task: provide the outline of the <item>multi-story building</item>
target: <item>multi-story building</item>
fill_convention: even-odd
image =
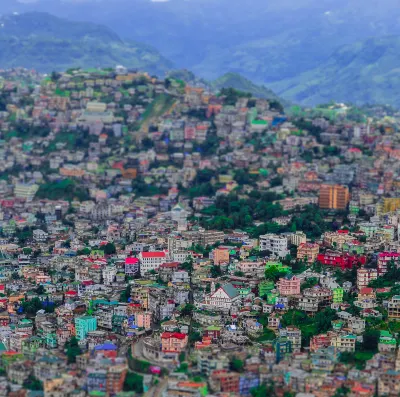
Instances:
[[[158,269],[160,265],[168,261],[167,253],[164,251],[160,251],[158,252],[140,252],[138,256],[140,263],[140,274],[143,275],[150,272],[150,271]]]
[[[92,316],[84,316],[80,317],[76,317],[75,320],[75,324],[76,336],[78,340],[82,340],[86,338],[88,332],[95,331],[97,328],[97,321],[96,317]]]
[[[389,319],[393,319],[398,320],[400,319],[400,295],[395,295],[397,296],[393,296],[391,300],[389,300],[388,305],[388,315]]]
[[[17,183],[15,186],[14,190],[14,194],[16,198],[22,199],[27,201],[28,202],[32,201],[39,188],[40,187],[36,184],[27,184]]]
[[[337,209],[342,210],[346,209],[350,199],[349,191],[348,187],[343,186],[339,185],[330,185],[324,184],[326,185],[321,185],[319,195],[319,207],[325,209]]]
[[[105,285],[112,285],[113,281],[114,282],[117,272],[117,268],[114,266],[106,266],[102,271],[103,281]]]
[[[272,254],[282,258],[289,254],[288,247],[288,242],[287,237],[274,234],[268,234],[260,236],[259,240],[260,250],[263,251],[270,251]]]
[[[308,263],[312,263],[316,260],[319,253],[319,244],[315,243],[303,243],[298,246],[297,253],[297,259],[301,259],[299,260],[305,259]]]
[[[345,334],[347,335],[337,335],[332,337],[331,342],[331,346],[335,347],[338,351],[343,352],[354,352],[355,350],[356,342],[357,338],[355,335],[349,334]]]
[[[133,276],[138,274],[139,272],[139,259],[137,258],[131,257],[127,257],[125,260],[125,274],[128,276]]]
[[[343,253],[341,252],[328,250],[324,253],[318,254],[317,261],[324,265],[330,266],[339,267],[343,270],[346,269],[350,269],[355,266],[360,265],[364,265],[366,261],[366,256],[351,255],[347,253]]]
[[[241,296],[239,292],[231,283],[227,283],[220,287],[215,292],[211,292],[211,294],[206,296],[205,300],[205,304],[216,308],[225,309],[230,309],[232,305],[241,300]]]
[[[136,324],[139,328],[150,329],[151,329],[152,319],[152,313],[150,312],[139,312],[135,314],[135,320]]]
[[[400,253],[396,252],[380,252],[378,255],[377,267],[378,269],[378,275],[382,275],[386,273],[388,270],[388,266],[390,262],[391,262],[395,263],[398,267],[400,264]]]
[[[281,295],[287,296],[288,295],[296,295],[300,294],[300,279],[293,275],[288,275],[280,279],[277,283],[277,287]]]
[[[288,235],[289,239],[289,243],[293,245],[298,246],[301,244],[306,243],[307,238],[305,233],[301,231],[296,231],[295,233],[291,233]]]
[[[218,265],[225,264],[229,263],[230,257],[230,252],[228,248],[218,248],[213,250],[213,260],[215,265]]]
[[[396,350],[397,344],[396,337],[395,339],[389,331],[383,330],[380,331],[380,336],[378,346],[378,350],[381,352],[393,352]]]
[[[161,335],[161,348],[162,352],[167,353],[180,353],[185,349],[188,342],[188,335],[183,333],[175,332],[163,332]]]
[[[378,277],[378,273],[377,269],[373,269],[359,268],[357,271],[357,287],[359,291],[363,288],[367,287],[371,281],[376,280]]]
[[[291,344],[292,351],[293,353],[300,352],[301,350],[301,330],[297,328],[293,327],[287,327],[279,330],[280,337],[283,338],[287,338],[287,339]]]
[[[341,303],[343,302],[343,298],[344,292],[343,288],[339,287],[332,289],[333,295],[332,302],[335,303]]]

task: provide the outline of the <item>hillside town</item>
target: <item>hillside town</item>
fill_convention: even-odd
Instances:
[[[161,79],[120,66],[113,69],[71,70],[44,76],[27,69],[0,70],[0,395],[15,397],[134,397],[266,396],[289,397],[353,397],[398,396],[400,392],[400,141],[400,115],[381,106],[362,110],[345,104],[327,104],[314,109],[284,106],[279,101],[257,98],[229,87],[214,91],[201,82],[193,86],[175,76]]]

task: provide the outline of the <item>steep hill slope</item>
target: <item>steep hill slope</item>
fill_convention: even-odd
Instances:
[[[135,42],[121,40],[118,35],[111,30],[103,26],[91,23],[73,22],[64,19],[58,18],[46,13],[33,12],[19,15],[8,15],[0,18],[0,67],[4,68],[20,66],[31,68],[44,72],[78,66],[83,67],[110,67],[121,64],[131,68],[144,69],[152,73],[162,74],[173,65],[151,47]]]

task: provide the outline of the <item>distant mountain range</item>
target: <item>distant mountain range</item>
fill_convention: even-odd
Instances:
[[[151,47],[137,42],[121,40],[118,35],[108,28],[97,24],[70,21],[56,17],[46,13],[33,12],[19,15],[8,15],[0,18],[0,67],[5,68],[20,66],[35,69],[42,72],[50,72],[54,70],[64,70],[71,67],[114,67],[119,64],[148,71],[154,74],[163,74],[174,65],[162,56],[159,52]]]
[[[291,98],[294,102],[311,105],[328,102],[333,99],[338,102],[351,102],[358,105],[369,103],[389,104],[400,108],[400,36],[389,36],[391,37],[375,38],[369,39],[343,47],[333,53],[327,60],[317,67],[290,79],[271,84],[271,88],[284,97]]]
[[[278,2],[262,0],[245,1],[241,0],[78,0],[0,0],[0,13],[23,12],[35,10],[43,11],[72,20],[87,21],[102,25],[83,24],[81,28],[89,30],[82,36],[90,38],[83,40],[69,38],[66,31],[62,39],[67,50],[58,61],[56,55],[61,44],[49,43],[49,36],[44,43],[49,49],[49,65],[43,64],[35,48],[43,47],[43,35],[39,38],[32,35],[27,38],[19,36],[16,44],[8,38],[0,42],[0,64],[13,65],[23,62],[24,66],[39,66],[44,68],[60,62],[60,69],[73,62],[77,53],[77,63],[85,65],[119,63],[136,65],[161,74],[172,67],[191,70],[199,77],[212,81],[227,73],[239,74],[255,83],[273,89],[277,94],[295,102],[311,104],[333,100],[360,103],[386,103],[399,106],[395,93],[400,90],[397,71],[400,66],[400,56],[395,55],[400,35],[400,8],[397,0],[284,0]],[[54,37],[58,39],[60,31],[56,25]],[[112,45],[104,44],[103,33]],[[6,54],[1,53],[4,46]]]

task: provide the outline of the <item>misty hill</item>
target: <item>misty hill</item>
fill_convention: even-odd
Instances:
[[[272,99],[280,101],[281,100],[273,91],[269,89],[264,86],[260,86],[255,84],[251,81],[240,75],[236,73],[227,73],[219,78],[211,82],[211,88],[218,90],[224,88],[234,88],[234,89],[250,93],[254,96],[259,98]]]
[[[151,47],[137,42],[121,40],[118,35],[108,28],[101,25],[91,23],[73,22],[50,15],[46,13],[34,12],[18,15],[8,15],[0,18],[0,67],[4,68],[20,66],[36,69],[43,72],[49,72],[53,70],[62,70],[72,67],[112,67],[120,63],[131,68],[143,69],[156,74],[162,74],[170,68],[172,64]]]
[[[319,66],[296,77],[283,82],[272,84],[273,88],[280,94],[295,101],[311,105],[328,102],[333,99],[337,101],[350,102],[357,104],[372,103],[384,103],[400,107],[400,98],[397,94],[400,90],[400,35],[381,38],[374,38],[346,46],[338,50],[326,61]]]

